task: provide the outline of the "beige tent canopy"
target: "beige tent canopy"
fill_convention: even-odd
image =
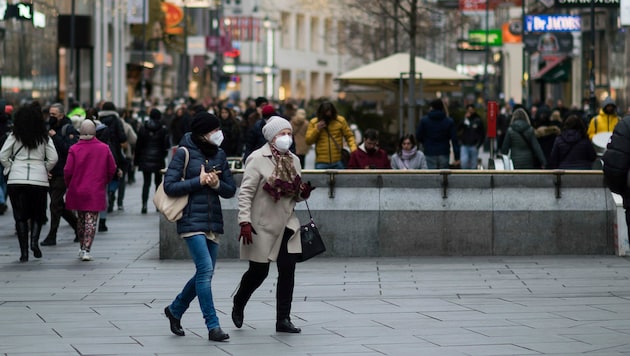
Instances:
[[[374,86],[390,89],[398,89],[398,82],[403,72],[408,77],[409,69],[409,53],[398,53],[347,72],[337,78],[343,86],[355,85]],[[421,84],[424,92],[439,91],[449,91],[460,90],[460,81],[472,80],[471,77],[461,74],[450,68],[431,62],[420,57],[415,57],[416,73],[420,73],[422,79]]]

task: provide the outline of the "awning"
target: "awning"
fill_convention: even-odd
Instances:
[[[408,53],[398,53],[344,73],[336,78],[341,82],[342,86],[352,85],[373,86],[389,89],[397,90],[401,73],[409,73],[410,65],[410,58]],[[421,75],[422,81],[422,87],[426,92],[433,91],[453,91],[461,89],[461,81],[469,81],[473,79],[450,68],[437,64],[416,56],[415,61],[415,72]]]
[[[554,59],[548,59],[545,66],[532,76],[532,80],[541,80],[547,82],[562,82],[567,81],[569,76],[570,70],[570,64],[571,62],[566,55],[558,57]]]

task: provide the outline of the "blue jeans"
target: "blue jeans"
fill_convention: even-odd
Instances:
[[[463,169],[477,169],[478,151],[477,146],[473,145],[470,146],[466,145],[462,145],[460,149],[460,153],[461,167]]]
[[[218,245],[212,241],[207,239],[203,234],[184,238],[196,268],[196,273],[186,284],[181,292],[170,305],[170,311],[176,318],[180,319],[187,309],[195,297],[198,297],[201,310],[208,330],[219,327],[219,321],[215,309],[213,301],[211,285],[218,249]]]
[[[449,156],[447,155],[440,155],[436,156],[426,156],[426,160],[428,169],[448,169],[449,167]]]
[[[336,161],[338,162],[326,163],[316,163],[315,165],[315,169],[345,169],[344,165],[343,165],[342,161]]]

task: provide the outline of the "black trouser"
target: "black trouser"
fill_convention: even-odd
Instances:
[[[10,198],[14,219],[17,224],[21,222],[25,223],[29,220],[42,224],[45,222],[46,216],[47,187],[41,186],[21,184],[8,184],[8,193]]]
[[[77,218],[73,212],[66,209],[65,205],[64,196],[67,190],[63,176],[53,176],[49,181],[50,205],[51,224],[48,236],[55,237],[60,223],[60,219],[63,217],[73,229],[76,233],[77,222]]]
[[[294,278],[297,255],[288,253],[287,248],[288,239],[295,233],[286,227],[277,260],[278,278],[276,297],[277,320],[288,319],[290,314],[294,285]],[[270,263],[261,263],[250,261],[248,270],[244,273],[238,290],[234,298],[234,307],[238,309],[243,309],[254,292],[263,282],[268,275]]]
[[[162,174],[158,171],[154,172],[150,171],[143,171],[143,176],[142,199],[142,207],[146,207],[149,195],[149,191],[151,183],[151,175],[154,174],[154,178],[155,190],[159,186],[162,181]]]
[[[122,207],[123,206],[123,202],[125,197],[126,185],[127,172],[123,170],[123,174],[121,178],[120,176],[117,192],[118,193],[117,198],[117,203],[118,207]]]
[[[297,156],[298,156],[302,170],[303,169],[305,168],[305,159],[306,155],[302,155],[298,154]]]

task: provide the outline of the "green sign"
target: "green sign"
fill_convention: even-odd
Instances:
[[[476,45],[486,45],[486,30],[470,30],[468,33],[468,43]],[[487,32],[487,44],[490,46],[502,46],[502,33],[500,29],[489,29]]]

